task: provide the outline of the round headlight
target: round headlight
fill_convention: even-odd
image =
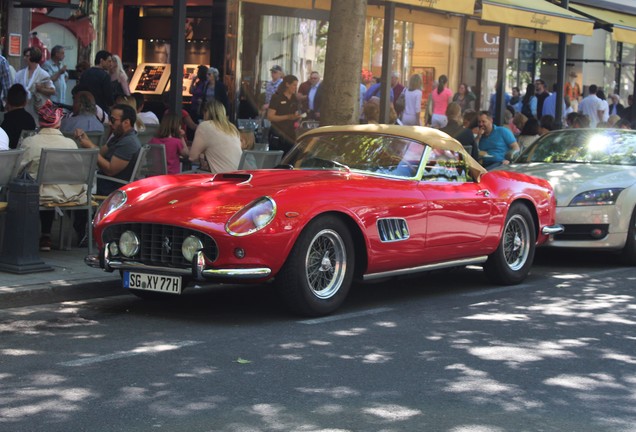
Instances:
[[[200,239],[194,236],[188,236],[184,241],[182,245],[182,253],[184,257],[187,261],[192,261],[194,256],[199,250],[203,248],[203,244]]]
[[[138,238],[134,232],[130,231],[125,231],[121,236],[119,242],[119,248],[122,254],[127,257],[131,257],[137,254],[139,250],[140,243]]]

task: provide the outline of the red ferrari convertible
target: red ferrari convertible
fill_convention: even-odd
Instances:
[[[555,197],[548,181],[516,173],[503,171],[486,172],[458,142],[438,130],[421,127],[374,125],[320,127],[305,133],[276,169],[210,174],[187,174],[152,177],[132,183],[111,194],[96,213],[93,224],[100,253],[85,260],[89,265],[121,273],[124,287],[142,297],[181,294],[188,284],[205,282],[258,283],[272,281],[292,311],[312,317],[332,313],[342,304],[354,280],[368,280],[442,268],[482,264],[486,275],[496,284],[518,284],[526,278],[532,264],[536,247],[563,229],[555,223]]]

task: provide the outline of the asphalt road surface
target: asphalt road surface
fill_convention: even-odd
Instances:
[[[619,266],[615,256],[541,251],[529,279],[516,287],[491,286],[479,268],[444,271],[356,287],[344,307],[331,317],[309,320],[288,315],[269,285],[201,290],[164,302],[147,302],[128,295],[0,310],[0,431],[22,432],[89,431],[304,431],[447,431],[452,432],[515,431],[636,431],[636,301],[634,297],[636,269]]]

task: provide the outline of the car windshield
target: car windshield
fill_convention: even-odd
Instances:
[[[537,140],[516,159],[514,163],[529,163],[533,162],[556,163],[576,163],[622,165],[636,165],[636,133],[630,131],[617,129],[572,129],[550,133]]]
[[[298,145],[283,159],[282,164],[290,165],[297,169],[309,169],[346,170],[359,171],[401,177],[414,177],[417,173],[426,145],[403,137],[386,135],[362,133],[340,134],[326,133],[319,135],[310,135],[300,140]]]

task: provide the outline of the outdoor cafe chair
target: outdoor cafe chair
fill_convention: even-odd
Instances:
[[[66,149],[42,148],[38,171],[37,180],[37,186],[58,184],[85,185],[86,189],[86,202],[57,203],[53,202],[40,205],[40,211],[55,211],[61,218],[59,239],[60,249],[64,249],[63,237],[64,233],[64,221],[69,214],[75,211],[87,211],[87,222],[92,220],[93,209],[97,204],[93,201],[92,190],[97,163],[97,159],[99,150],[95,148],[87,149]],[[92,228],[87,230],[88,238],[88,253],[93,254]],[[71,245],[72,228],[68,235],[67,248]]]

